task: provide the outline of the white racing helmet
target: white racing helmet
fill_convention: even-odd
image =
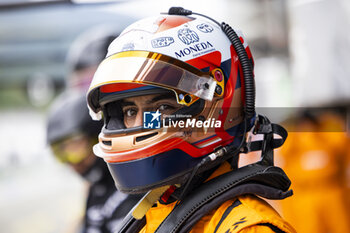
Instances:
[[[99,136],[99,142],[94,148],[95,154],[103,158],[108,165],[117,187],[121,191],[133,193],[146,191],[167,184],[179,184],[184,183],[193,169],[204,157],[220,147],[240,143],[246,117],[244,108],[247,104],[246,91],[249,87],[244,79],[244,68],[235,48],[227,33],[212,20],[199,16],[161,15],[138,21],[127,28],[110,44],[106,59],[101,63],[94,76],[87,95],[89,109],[94,118],[104,117],[104,126]],[[175,98],[179,108],[169,116],[160,116],[156,127],[149,127],[144,123],[130,128],[126,127],[122,110],[123,100],[131,97],[151,95],[165,95]],[[248,46],[240,32],[236,31],[239,38],[238,42],[247,58],[244,64],[252,70],[253,60]],[[174,122],[184,121],[184,124],[166,128],[166,122]],[[254,113],[247,119],[250,123]]]

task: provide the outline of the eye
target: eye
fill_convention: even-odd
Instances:
[[[161,104],[158,108],[157,110],[161,111],[170,110],[174,109],[174,107],[170,105],[166,104]]]
[[[125,109],[124,112],[124,116],[127,117],[132,117],[137,115],[137,110],[133,108],[128,108],[130,109]]]

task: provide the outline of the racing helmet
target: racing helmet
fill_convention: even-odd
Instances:
[[[99,133],[102,126],[101,122],[92,121],[88,113],[86,106],[86,100],[84,92],[70,91],[65,91],[58,96],[50,108],[47,119],[47,126],[46,131],[47,141],[51,148],[54,156],[60,161],[72,165],[76,171],[85,177],[87,174],[95,164],[96,159],[90,159],[88,164],[88,157],[92,156],[94,158],[91,148],[92,145],[96,144],[97,140],[96,138]]]
[[[99,136],[99,143],[93,147],[94,153],[105,160],[119,190],[128,193],[144,192],[165,185],[184,184],[189,177],[195,166],[199,164],[204,157],[221,147],[234,144],[239,144],[242,140],[243,130],[246,117],[246,91],[248,87],[244,79],[242,62],[231,40],[223,28],[214,21],[202,16],[169,14],[143,19],[129,26],[109,46],[107,56],[97,69],[87,94],[87,98],[90,115],[95,119],[104,118],[104,125]],[[176,100],[177,107],[163,116],[161,107],[142,112],[144,121],[130,128],[126,124],[126,114],[122,106],[131,99],[146,96],[165,96]],[[238,37],[238,43],[246,57],[245,65],[252,70],[254,62],[249,48],[241,32],[230,28]],[[254,117],[250,113],[249,122]],[[154,104],[153,100],[148,104]]]
[[[87,91],[88,87],[91,82],[93,75],[97,68],[100,62],[105,58],[109,44],[119,35],[118,31],[114,28],[110,28],[109,26],[98,26],[92,28],[81,34],[76,38],[70,47],[65,61],[67,69],[66,81],[66,85],[67,89]]]

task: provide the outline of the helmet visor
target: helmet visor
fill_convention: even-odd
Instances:
[[[202,72],[189,64],[168,56],[151,52],[139,51],[126,51],[110,56],[102,62],[96,72],[93,80],[91,84],[88,99],[89,104],[95,112],[99,111],[100,107],[98,103],[98,87],[108,84],[117,83],[137,83],[157,86],[190,94],[205,100],[212,100],[217,82],[207,73]]]
[[[54,143],[50,145],[53,153],[54,155],[60,162],[72,164],[78,164],[82,162],[85,158],[91,154],[92,146],[94,143],[87,138],[81,135],[75,135],[68,139],[58,142]]]

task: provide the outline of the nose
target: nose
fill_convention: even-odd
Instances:
[[[143,111],[139,111],[137,114],[134,124],[134,127],[139,126],[141,126],[143,123]]]

